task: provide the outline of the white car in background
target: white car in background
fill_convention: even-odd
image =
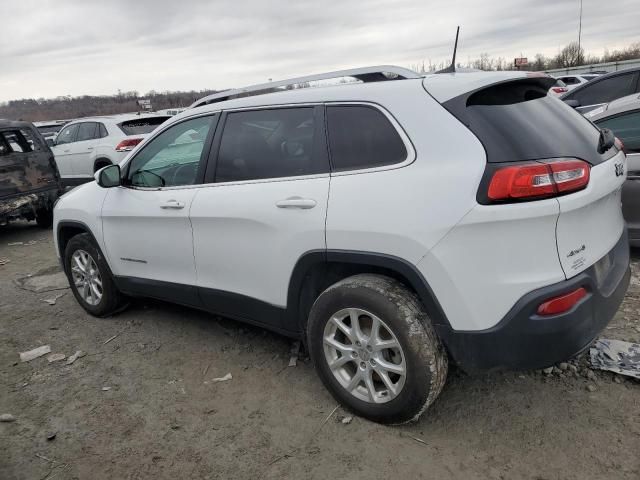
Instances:
[[[76,186],[93,180],[95,172],[104,166],[120,163],[128,153],[154,130],[171,116],[166,115],[148,114],[123,114],[119,115],[84,118],[76,120],[66,125],[58,134],[51,148],[64,186]]]
[[[566,84],[567,92],[598,77],[602,74],[581,74],[579,75],[569,75],[556,78]]]

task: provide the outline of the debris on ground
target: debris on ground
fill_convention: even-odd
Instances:
[[[67,358],[67,360],[66,365],[70,365],[74,363],[77,359],[85,356],[86,354],[85,352],[78,350],[72,355]]]
[[[103,344],[104,345],[108,344],[109,343],[113,340],[118,337],[119,334],[115,334],[117,335],[114,335],[106,340]]]
[[[549,375],[553,372],[553,368],[555,367],[551,366],[553,367],[549,367],[542,370],[545,374]]]
[[[20,358],[21,362],[27,362],[47,354],[51,352],[51,349],[49,345],[44,345],[29,351],[20,353]]]
[[[341,423],[346,425],[351,423],[353,419],[353,416],[346,416],[342,418]]]
[[[297,366],[297,361],[298,361],[301,348],[301,342],[299,341],[294,341],[292,344],[290,352],[290,358],[288,366],[293,367]]]
[[[640,344],[610,339],[603,338],[596,341],[590,350],[591,364],[596,368],[640,379]]]
[[[52,306],[56,304],[57,300],[67,294],[64,292],[59,294],[58,294],[50,298],[44,299],[42,300]]]
[[[40,293],[58,290],[64,290],[69,288],[69,283],[68,279],[58,266],[53,266],[41,270],[35,273],[14,280],[15,285],[22,289],[36,293]]]
[[[15,421],[15,417],[13,415],[5,413],[0,415],[0,422],[9,423],[9,422],[13,422]]]
[[[48,355],[47,359],[49,363],[51,363],[63,360],[66,358],[66,355],[62,353],[56,353]]]
[[[103,386],[101,390],[103,391],[107,391],[111,390],[111,387],[107,386],[104,387]]]
[[[4,258],[0,258],[0,266],[3,266],[9,263],[10,263],[10,259]]]
[[[427,445],[427,444],[428,443],[423,440],[417,437],[411,436],[411,438],[417,442],[422,444]]]
[[[25,243],[23,242],[11,242],[6,244],[9,246],[15,246],[22,245]]]
[[[48,434],[46,438],[48,440],[46,441],[51,441],[55,439],[57,435],[57,432],[53,432],[53,433]]]
[[[592,384],[588,384],[590,385],[586,385],[588,386],[586,387],[589,392],[595,392],[596,390],[596,386]]]
[[[207,384],[212,383],[223,382],[231,380],[233,378],[231,373],[228,373],[222,377],[214,378],[209,381],[205,381],[204,383]]]

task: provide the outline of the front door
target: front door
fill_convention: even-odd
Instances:
[[[185,304],[198,305],[191,225],[189,214],[201,175],[201,161],[205,155],[216,117],[210,115],[185,120],[169,127],[153,139],[123,167],[123,186],[110,190],[105,200],[102,211],[104,242],[108,259],[114,274],[126,292],[151,296]]]
[[[93,161],[95,157],[94,150],[98,142],[99,132],[98,123],[94,122],[84,122],[79,124],[78,132],[75,141],[71,146],[71,162],[74,177],[80,179],[89,179],[93,177]]]
[[[74,175],[72,165],[72,147],[78,131],[79,125],[76,123],[63,128],[57,136],[55,142],[55,144],[51,149],[54,154],[55,161],[57,165],[60,176],[65,180],[73,178]]]
[[[325,249],[325,221],[330,178],[326,147],[324,143],[322,107],[300,107],[231,112],[226,115],[216,162],[209,162],[205,187],[198,189],[191,211],[198,282],[201,297],[207,309],[285,330],[296,330],[295,322],[286,323],[283,313],[287,303],[288,287],[295,264],[304,253]]]

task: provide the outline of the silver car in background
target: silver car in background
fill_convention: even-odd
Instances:
[[[640,247],[640,94],[635,94],[624,97],[586,113],[585,116],[601,128],[609,128],[624,144],[624,150],[627,154],[628,164],[627,180],[624,185],[622,194],[623,212],[629,227],[629,235],[631,246]]]

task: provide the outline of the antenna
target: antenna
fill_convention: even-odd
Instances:
[[[457,50],[460,27],[459,25],[457,28],[455,42],[454,46],[452,62],[450,66],[444,69],[434,72],[437,73],[455,73],[456,69],[455,66]]]

